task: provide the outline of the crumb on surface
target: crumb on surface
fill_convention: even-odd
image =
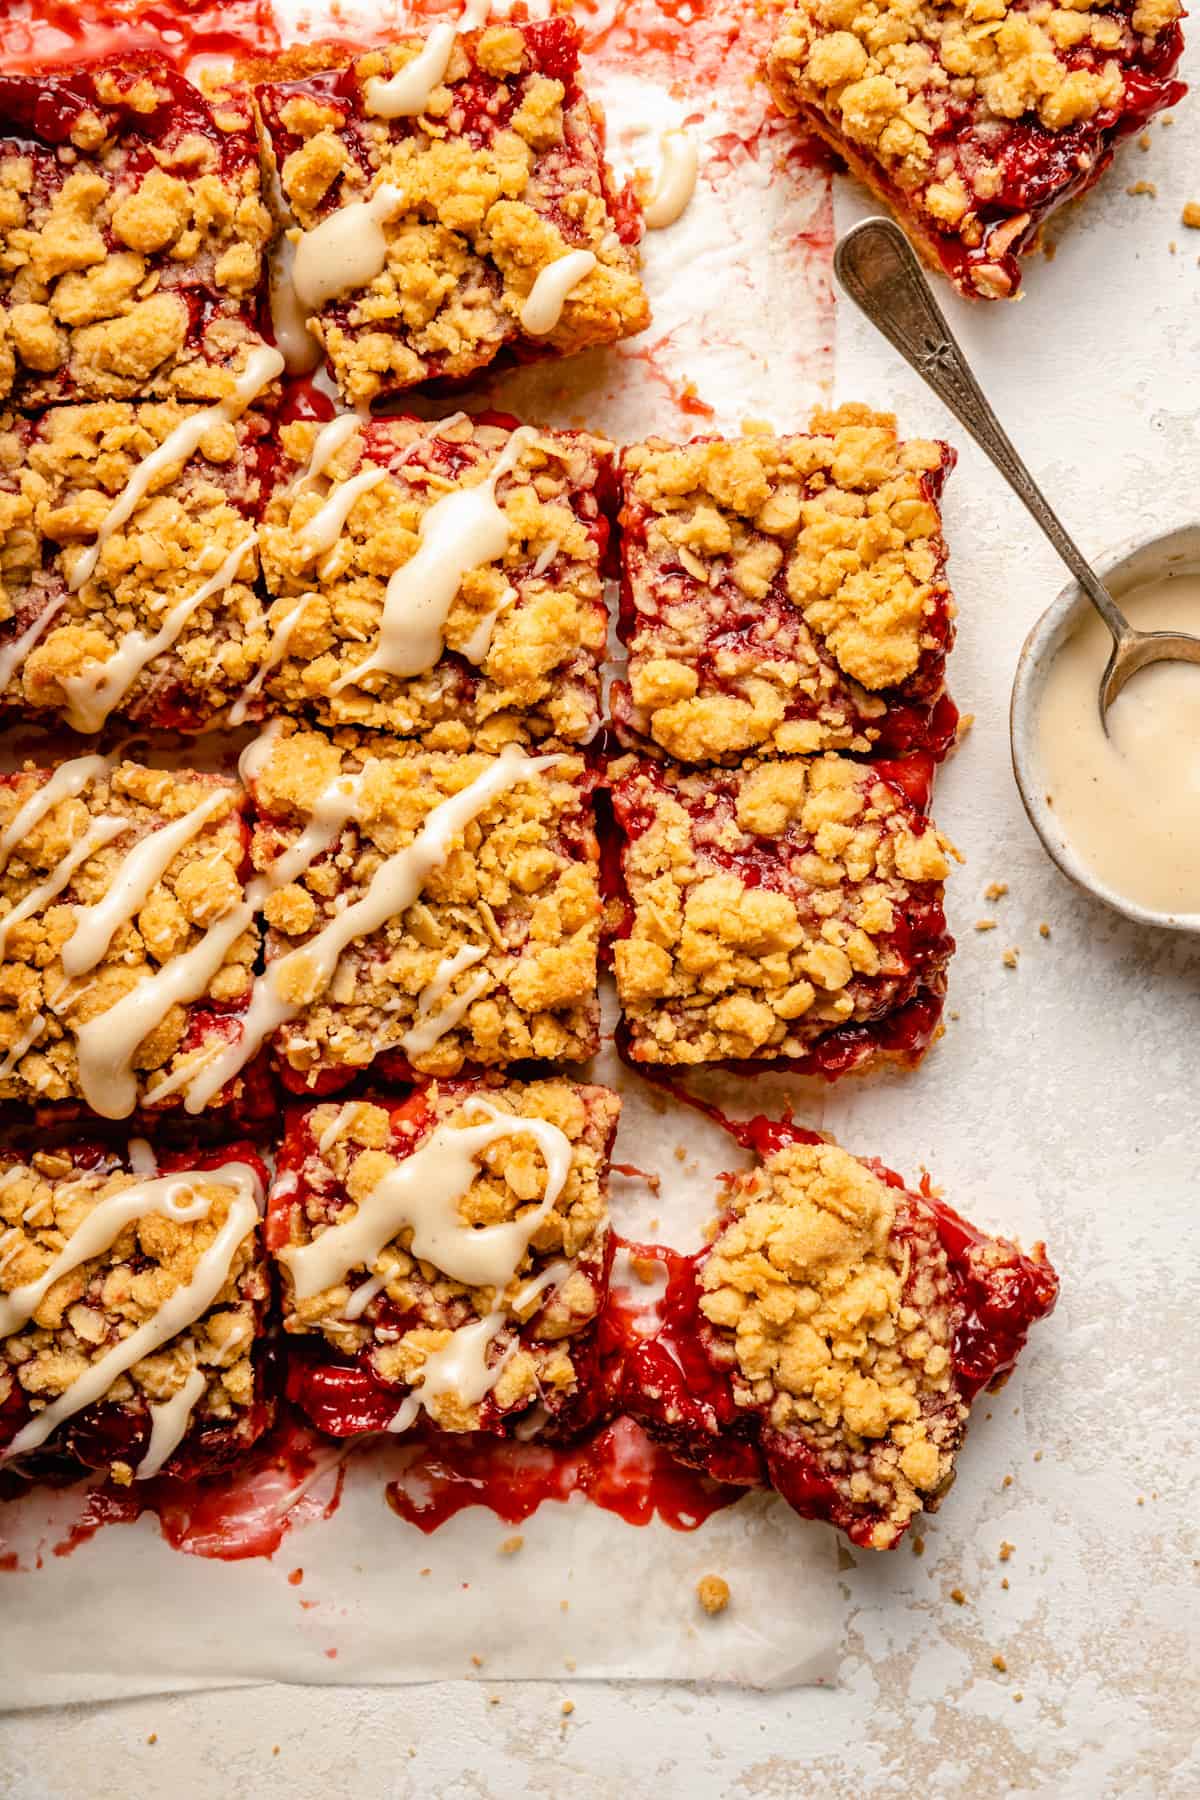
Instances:
[[[1019,947],[1010,947],[1004,951],[1002,959],[1004,966],[1010,969],[1014,969],[1018,966],[1019,954]]]
[[[514,1534],[503,1541],[500,1546],[501,1554],[508,1556],[520,1551],[524,1545],[524,1537],[520,1534]]]
[[[1044,939],[1048,939],[1051,935],[1051,928],[1048,922],[1043,921],[1038,925],[1039,935]]]
[[[985,917],[976,920],[974,928],[977,932],[983,933],[995,929],[998,922],[994,919]]]
[[[561,1712],[564,1717],[570,1716],[575,1710],[575,1704],[571,1699],[562,1700],[561,1707]]]
[[[1008,894],[1009,890],[1008,883],[1003,881],[992,881],[986,889],[984,897],[989,901],[994,901]]]
[[[1007,1591],[1010,1587],[1009,1578],[1005,1577],[1001,1581],[1001,1588]]]
[[[1139,179],[1126,187],[1127,194],[1133,197],[1143,196],[1157,198],[1157,186],[1154,182],[1143,179]]]
[[[915,1556],[919,1557],[923,1556],[926,1546],[925,1538],[919,1534],[914,1534],[911,1543],[912,1552]]]
[[[967,1596],[961,1587],[955,1587],[950,1592],[950,1598],[957,1606],[965,1606]]]
[[[158,1734],[155,1732],[151,1732],[146,1739],[146,1743],[149,1745],[153,1745],[157,1743],[158,1739]]]
[[[1003,1540],[999,1549],[998,1558],[1001,1562],[1005,1562],[1009,1561],[1016,1546],[1006,1540]]]
[[[1194,201],[1188,201],[1183,207],[1181,217],[1182,223],[1187,227],[1193,229],[1200,229],[1200,202]]]
[[[721,1576],[707,1573],[697,1584],[697,1595],[701,1606],[705,1613],[713,1615],[723,1612],[729,1604],[731,1595],[728,1582]]]
[[[1001,1653],[995,1653],[992,1658],[992,1667],[1001,1673],[1007,1673],[1007,1661]]]

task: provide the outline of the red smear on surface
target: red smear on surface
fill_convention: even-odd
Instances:
[[[647,1526],[656,1516],[673,1529],[689,1532],[740,1497],[740,1489],[723,1487],[681,1466],[651,1441],[633,1421],[619,1417],[582,1445],[567,1449],[499,1441],[478,1436],[438,1437],[438,1441],[402,1447],[403,1472],[386,1487],[388,1503],[398,1516],[429,1534],[467,1506],[485,1506],[508,1525],[524,1523],[545,1500],[565,1502],[577,1494],[632,1525]]]
[[[26,16],[13,16],[6,10],[3,27],[4,63],[8,72],[35,65],[70,64],[80,59],[154,51],[183,69],[195,57],[263,56],[278,51],[280,41],[270,0],[209,0],[208,4],[187,5],[185,0],[31,0]]]

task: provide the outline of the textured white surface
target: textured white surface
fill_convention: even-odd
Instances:
[[[775,1695],[601,1684],[450,1685],[386,1692],[263,1689],[12,1718],[0,1728],[0,1787],[15,1800],[61,1795],[222,1796],[457,1796],[700,1797],[1035,1795],[1147,1799],[1200,1792],[1197,1728],[1195,1325],[1197,1310],[1195,1047],[1200,1038],[1200,943],[1144,933],[1078,896],[1048,864],[1021,814],[1007,762],[1005,712],[1012,665],[1026,629],[1062,582],[1052,556],[980,458],[965,448],[946,503],[962,625],[952,684],[977,725],[939,787],[938,817],[969,856],[950,899],[961,948],[952,974],[949,1035],[914,1080],[842,1087],[825,1100],[823,1125],[910,1174],[927,1161],[953,1201],[984,1223],[1046,1238],[1064,1279],[1060,1310],[1035,1336],[1018,1377],[978,1415],[955,1491],[925,1532],[926,1554],[869,1559],[843,1572],[850,1612],[840,1690]],[[1088,550],[1196,516],[1200,450],[1200,237],[1178,224],[1183,200],[1200,196],[1200,121],[1190,100],[1144,154],[1128,146],[1102,190],[1063,228],[1055,262],[1030,269],[1022,304],[953,315],[1000,412]],[[907,426],[963,437],[845,306],[838,316],[838,395],[896,405]],[[767,383],[747,382],[746,409],[785,421]],[[782,337],[796,302],[779,288],[771,299]],[[1007,880],[1011,892],[992,907],[981,896],[990,880]],[[1158,200],[1124,194],[1139,177],[1157,182]],[[855,216],[856,198],[842,186],[840,222]],[[1000,963],[1007,945],[1022,949],[1015,972]],[[16,1666],[23,1647],[6,1637],[4,1660]],[[977,936],[974,920],[998,918],[998,930]]]

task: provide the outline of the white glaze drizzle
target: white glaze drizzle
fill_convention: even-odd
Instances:
[[[317,1143],[318,1154],[324,1155],[344,1132],[359,1109],[361,1102],[350,1101],[340,1107],[331,1122],[322,1133]]]
[[[339,912],[317,935],[273,963],[255,981],[248,1006],[239,1021],[241,1033],[188,1088],[185,1104],[189,1113],[199,1112],[257,1051],[268,1035],[303,1011],[303,1004],[283,997],[300,986],[311,993],[326,990],[347,945],[401,914],[416,901],[430,874],[444,861],[457,835],[500,794],[561,761],[559,756],[529,758],[519,746],[509,744],[491,766],[465,788],[433,808],[411,845],[381,862],[362,897]],[[303,836],[270,870],[273,883],[296,878],[278,873],[290,864],[302,871],[317,852],[303,849],[313,826]],[[262,877],[248,889],[250,905],[262,905]],[[81,1032],[80,1073],[83,1067]]]
[[[558,539],[552,539],[539,553],[532,567],[531,573],[534,578],[541,577],[559,553],[560,545]]]
[[[140,673],[152,660],[172,647],[197,607],[230,587],[248,550],[256,543],[257,534],[253,531],[232,550],[211,577],[168,612],[159,630],[151,637],[136,629],[125,634],[118,649],[105,661],[92,664],[89,673],[59,678],[69,703],[65,715],[69,724],[80,732],[98,731],[116,705],[125,697]]]
[[[353,1322],[359,1319],[373,1299],[385,1288],[390,1277],[388,1271],[373,1276],[355,1288],[343,1312],[343,1319],[348,1322]]]
[[[246,1165],[230,1164],[204,1175],[207,1181],[221,1181],[235,1190],[226,1220],[198,1262],[191,1280],[177,1288],[151,1318],[94,1362],[52,1403],[30,1418],[0,1454],[0,1464],[39,1446],[67,1419],[105,1395],[120,1376],[189,1327],[211,1306],[228,1280],[236,1250],[258,1222],[261,1193],[256,1175]],[[203,1202],[206,1213],[210,1202]]]
[[[194,1409],[207,1388],[207,1378],[201,1369],[195,1368],[178,1392],[165,1402],[150,1403],[151,1431],[146,1450],[134,1471],[135,1480],[147,1480],[157,1475],[181,1442],[188,1428]]]
[[[383,183],[370,198],[340,206],[310,231],[302,232],[296,244],[292,272],[293,286],[300,305],[309,315],[319,312],[328,301],[368,285],[384,271],[387,259],[387,239],[382,226],[406,203],[404,193],[392,184]]]
[[[0,1062],[0,1078],[6,1078],[14,1072],[22,1058],[38,1040],[46,1023],[45,1015],[39,1012],[31,1020]]]
[[[118,929],[135,915],[180,851],[230,798],[227,790],[213,792],[181,818],[148,834],[129,852],[104,896],[90,905],[76,907],[74,929],[62,947],[61,957],[64,973],[73,980],[93,969],[104,955]]]
[[[20,637],[0,649],[0,693],[7,691],[13,676],[65,604],[65,597],[61,595],[47,605]]]
[[[688,133],[677,128],[663,133],[660,139],[661,163],[654,189],[642,212],[647,229],[663,229],[675,223],[689,204],[695,190],[698,174],[699,158],[697,146]]]
[[[297,375],[309,373],[322,358],[321,344],[306,328],[307,315],[296,291],[293,274],[297,244],[284,230],[276,240],[269,255],[269,292],[272,332],[289,374]]]
[[[420,1371],[420,1386],[407,1396],[387,1427],[389,1432],[400,1433],[410,1428],[423,1406],[427,1408],[431,1399],[452,1393],[465,1405],[477,1405],[493,1390],[508,1361],[519,1345],[515,1336],[499,1358],[489,1366],[487,1356],[492,1343],[506,1324],[505,1313],[494,1311],[475,1322],[455,1329],[445,1347],[427,1355]]]
[[[482,483],[449,492],[425,512],[420,523],[418,550],[391,575],[386,592],[379,636],[368,657],[333,683],[333,692],[360,683],[366,675],[377,670],[404,678],[424,673],[435,665],[443,652],[445,622],[467,572],[503,557],[510,542],[509,518],[494,496],[498,480],[512,471],[524,450],[539,437],[534,427],[519,427]]]
[[[549,335],[558,325],[567,296],[596,268],[597,258],[591,250],[575,250],[561,256],[541,270],[521,308],[519,316],[522,329],[530,336]]]
[[[95,541],[76,558],[68,578],[67,587],[74,593],[93,574],[104,544],[114,531],[126,523],[156,476],[174,465],[186,463],[215,423],[233,423],[257,395],[285,368],[284,356],[276,349],[263,345],[251,351],[243,374],[236,381],[233,393],[223,401],[186,417],[155,450],[141,460],[100,524]]]
[[[570,1170],[571,1143],[562,1131],[548,1121],[503,1113],[480,1098],[465,1102],[463,1114],[483,1115],[484,1123],[459,1127],[448,1121],[438,1126],[422,1146],[396,1164],[365,1197],[350,1220],[329,1226],[307,1244],[287,1246],[277,1253],[291,1273],[297,1299],[307,1299],[335,1285],[356,1267],[371,1268],[385,1246],[405,1227],[412,1228],[411,1254],[466,1285],[503,1288],[512,1278],[533,1237],[561,1193]],[[463,1224],[458,1207],[476,1177],[479,1156],[489,1146],[505,1138],[531,1137],[542,1153],[548,1174],[541,1203],[521,1217],[499,1225],[476,1227]]]
[[[505,591],[496,607],[481,617],[473,632],[461,648],[461,653],[468,661],[477,666],[483,663],[489,652],[497,623],[502,615],[518,598],[517,590],[510,585]]]
[[[276,742],[285,722],[282,717],[276,717],[266,722],[256,736],[243,749],[238,758],[238,774],[244,785],[251,786],[258,780],[269,762]]]
[[[187,1004],[202,995],[223,963],[227,952],[249,926],[272,892],[298,877],[332,842],[355,810],[362,775],[337,779],[316,801],[311,820],[294,846],[247,886],[242,900],[216,921],[189,951],[172,959],[100,1015],[82,1025],[76,1035],[79,1080],[83,1095],[93,1110],[110,1119],[128,1116],[137,1101],[137,1083],[131,1064],[136,1048],[176,1004]],[[193,1083],[201,1083],[212,1065],[232,1060],[231,1074],[241,1068],[247,1057],[226,1058],[225,1052],[239,1047],[223,1045],[199,1067],[193,1064],[188,1072]],[[185,1084],[176,1074],[152,1089],[157,1098]],[[254,743],[243,752],[240,768],[253,761]],[[275,721],[262,735],[272,743],[280,725]],[[223,1074],[206,1096],[210,1099],[229,1077]]]
[[[143,1137],[134,1137],[129,1140],[127,1154],[128,1161],[131,1169],[136,1175],[143,1177],[154,1176],[157,1172],[157,1159],[150,1143]]]
[[[314,438],[307,463],[290,488],[292,495],[302,491],[307,484],[322,477],[328,465],[344,445],[361,428],[362,420],[355,412],[345,412],[336,415],[321,426]]]
[[[4,952],[12,928],[34,914],[62,891],[78,868],[99,849],[130,829],[130,820],[113,816],[103,816],[93,821],[84,835],[38,885],[30,889],[18,903],[0,919],[0,957]]]
[[[364,85],[364,110],[374,116],[386,119],[419,116],[425,109],[434,90],[443,81],[459,32],[481,28],[488,16],[490,0],[467,0],[457,22],[437,24],[429,31],[424,48],[388,80],[372,76]]]
[[[469,982],[463,992],[438,1010],[438,1003],[458,973],[480,961],[487,953],[481,948],[465,946],[456,956],[446,959],[417,998],[417,1019],[400,1040],[400,1047],[409,1057],[425,1054],[444,1036],[459,1024],[469,1008],[490,986],[491,976],[483,971]]]
[[[307,604],[307,595],[285,614],[272,634],[266,654],[260,666],[230,707],[228,716],[229,724],[236,727],[245,721],[251,702],[257,697],[267,678],[283,659]]]
[[[208,1216],[211,1200],[196,1194],[196,1177],[183,1172],[169,1176],[141,1181],[107,1197],[91,1208],[40,1277],[0,1297],[0,1337],[7,1337],[26,1324],[54,1284],[92,1258],[108,1250],[128,1225],[144,1217],[159,1216],[177,1223],[191,1223]],[[230,1164],[201,1176],[202,1181],[236,1187],[240,1193],[246,1190],[246,1181],[256,1179],[246,1165]]]
[[[371,490],[388,476],[388,468],[379,464],[371,464],[344,482],[334,486],[321,507],[301,528],[297,535],[298,560],[303,564],[332,549],[344,529],[349,514],[360,495]]]
[[[114,765],[114,758],[97,755],[89,755],[69,760],[58,767],[46,782],[36,789],[17,811],[0,837],[0,870],[4,867],[13,851],[60,801],[78,796],[89,783],[108,773]]]

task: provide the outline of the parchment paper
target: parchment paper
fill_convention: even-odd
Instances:
[[[691,1678],[774,1686],[832,1681],[844,1601],[830,1532],[800,1522],[773,1496],[751,1495],[688,1534],[656,1522],[640,1529],[582,1500],[546,1504],[519,1529],[525,1544],[515,1555],[499,1549],[514,1531],[485,1509],[468,1509],[427,1537],[386,1507],[382,1460],[371,1449],[347,1458],[340,1506],[323,1517],[338,1471],[330,1468],[292,1509],[290,1531],[274,1558],[228,1563],[173,1552],[151,1518],[104,1529],[65,1558],[52,1550],[79,1511],[79,1496],[38,1493],[0,1510],[0,1533],[23,1567],[0,1577],[4,1709],[281,1679],[309,1683],[417,1682],[445,1678]],[[588,425],[622,440],[736,430],[750,416],[793,428],[826,396],[830,377],[830,198],[825,174],[805,167],[788,129],[765,122],[766,98],[754,68],[768,26],[745,6],[697,7],[693,23],[660,15],[652,0],[621,6],[579,7],[591,43],[586,82],[608,109],[610,155],[620,170],[656,165],[658,132],[686,121],[701,143],[702,173],[695,201],[677,226],[646,239],[646,273],[655,321],[643,338],[610,350],[512,372],[481,386],[477,398],[543,423]],[[622,1234],[692,1248],[715,1209],[718,1172],[745,1162],[728,1136],[628,1074],[609,1051],[588,1074],[620,1088],[626,1104],[614,1159],[662,1176],[658,1194],[637,1178],[613,1177],[613,1223]],[[823,1091],[770,1076],[752,1084],[725,1076],[700,1084],[734,1114],[777,1108],[789,1097],[807,1122],[820,1123]],[[379,5],[292,10],[283,36],[379,36],[385,28]],[[733,1595],[726,1613],[708,1618],[695,1598],[703,1574],[723,1574]]]

